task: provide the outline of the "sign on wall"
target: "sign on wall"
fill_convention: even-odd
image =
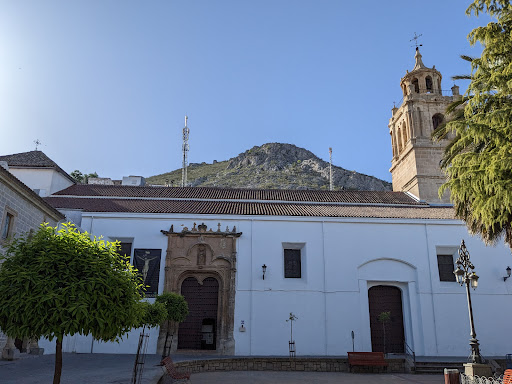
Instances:
[[[145,293],[146,297],[156,297],[158,290],[161,255],[161,249],[135,249],[134,252],[133,264],[135,268],[137,268],[146,286],[146,291]]]

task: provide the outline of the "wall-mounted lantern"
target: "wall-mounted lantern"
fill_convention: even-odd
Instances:
[[[262,270],[263,276],[262,275],[263,280],[265,279],[265,275],[267,267],[264,263],[262,266]]]
[[[507,276],[506,276],[503,278],[505,282],[510,276],[511,278],[512,270],[510,266],[509,265],[506,269]]]

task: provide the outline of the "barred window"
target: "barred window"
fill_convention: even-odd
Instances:
[[[301,278],[301,249],[284,249],[284,264],[285,278]]]

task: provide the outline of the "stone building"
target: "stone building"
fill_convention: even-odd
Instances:
[[[446,141],[438,143],[432,142],[431,137],[432,133],[445,118],[444,114],[447,106],[460,97],[458,87],[453,85],[451,97],[443,95],[442,86],[442,75],[435,67],[429,68],[424,65],[418,48],[416,48],[415,61],[415,67],[401,79],[400,84],[403,94],[403,101],[401,105],[392,109],[392,116],[388,124],[392,146],[392,163],[390,171],[392,175],[393,190],[409,192],[420,199],[431,202],[449,202],[449,196],[447,192],[440,200],[438,193],[439,187],[445,182],[445,177],[439,167]]]
[[[33,191],[13,175],[8,169],[7,163],[3,161],[0,168],[0,253],[5,252],[5,248],[10,240],[20,234],[24,234],[32,230],[36,230],[42,222],[47,222],[51,225],[55,225],[64,219],[64,215],[51,206]],[[0,347],[3,358],[11,358],[15,355],[16,351],[26,351],[27,349],[33,353],[39,353],[39,349],[36,340],[29,345],[28,340],[16,340],[8,339],[4,334],[0,332]]]

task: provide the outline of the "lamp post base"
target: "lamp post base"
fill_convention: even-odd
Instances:
[[[465,371],[465,375],[468,376],[491,377],[492,375],[492,371],[491,366],[487,364],[471,363],[466,363],[467,364],[464,364]]]

